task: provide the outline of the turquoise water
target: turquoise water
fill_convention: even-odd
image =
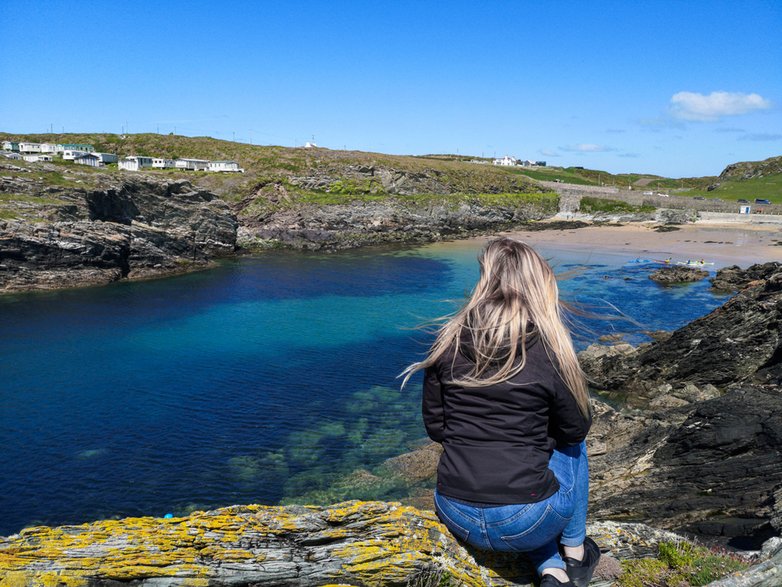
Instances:
[[[390,497],[403,490],[391,484],[369,489],[338,482],[357,469],[374,471],[379,463],[416,445],[424,434],[419,417],[420,380],[400,392],[397,374],[425,351],[429,335],[414,327],[454,308],[477,278],[477,242],[460,242],[405,249],[379,249],[324,255],[281,252],[229,262],[211,271],[155,281],[116,284],[109,287],[0,297],[0,536],[32,524],[80,523],[94,518],[175,513],[236,503],[316,502],[351,497]],[[672,329],[715,308],[724,298],[710,294],[707,283],[663,290],[647,279],[648,267],[621,267],[627,258],[542,249],[565,279],[561,282],[562,296],[601,311],[614,305],[635,321],[589,321],[577,343],[581,348],[602,334],[619,331],[638,342],[643,330]]]

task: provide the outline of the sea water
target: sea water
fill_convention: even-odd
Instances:
[[[279,252],[227,262],[213,270],[165,279],[76,290],[0,297],[0,536],[29,525],[79,523],[99,518],[175,513],[239,503],[321,503],[350,498],[396,498],[404,488],[377,482],[378,464],[415,446],[425,437],[420,418],[420,377],[400,391],[398,373],[424,354],[432,335],[415,327],[456,309],[477,279],[479,242],[470,241],[401,249],[380,248],[334,254]],[[634,343],[645,339],[645,331],[674,329],[720,305],[725,298],[711,293],[705,281],[680,288],[661,288],[648,279],[649,267],[623,265],[628,259],[621,256],[542,248],[561,277],[562,298],[577,302],[591,314],[613,314],[613,320],[584,319],[575,343],[580,349],[604,334],[620,333]],[[363,485],[361,471],[376,481]]]

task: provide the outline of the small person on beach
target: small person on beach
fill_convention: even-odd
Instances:
[[[424,370],[423,417],[429,437],[443,445],[434,500],[437,516],[456,537],[478,549],[527,553],[541,578],[541,587],[586,587],[601,555],[598,547],[586,534],[588,467],[585,439],[592,422],[587,387],[568,331],[562,320],[557,285],[551,266],[528,245],[510,238],[491,240],[479,257],[480,277],[467,303],[443,324],[426,358],[404,370],[405,382],[418,370]]]

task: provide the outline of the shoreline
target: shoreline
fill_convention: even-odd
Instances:
[[[745,223],[716,223],[711,220],[689,224],[664,227],[664,231],[659,231],[660,225],[650,221],[621,224],[592,224],[585,226],[563,227],[563,220],[551,219],[536,222],[536,229],[514,229],[423,241],[415,242],[375,243],[341,250],[354,251],[388,245],[401,245],[405,247],[449,247],[479,248],[490,239],[500,236],[508,236],[522,240],[545,252],[547,248],[582,256],[584,263],[606,262],[623,264],[638,258],[657,260],[672,258],[672,262],[704,259],[712,270],[732,265],[745,268],[756,263],[775,261],[782,262],[782,225]],[[167,278],[192,272],[209,270],[217,265],[213,259],[203,265],[144,271],[128,279],[86,279],[81,283],[41,283],[23,286],[13,284],[0,289],[0,297],[38,292],[50,292],[103,286],[125,281],[143,281]],[[261,253],[269,254],[270,248],[259,252],[240,249],[222,259],[239,258]],[[281,247],[281,250],[296,251],[296,248]],[[552,228],[542,228],[550,223]]]
[[[615,225],[602,224],[570,229],[532,230],[512,230],[498,233],[494,236],[508,236],[522,240],[545,250],[549,246],[582,254],[598,261],[602,257],[625,257],[625,262],[639,258],[663,260],[671,257],[673,262],[702,259],[715,265],[708,266],[715,269],[732,265],[738,265],[744,268],[754,264],[772,261],[782,261],[782,243],[782,227],[773,225],[696,223],[676,226],[676,230],[657,231],[658,224],[646,222]],[[493,236],[481,236],[453,241],[441,241],[451,246],[473,246],[488,241]]]

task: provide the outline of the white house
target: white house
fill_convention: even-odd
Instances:
[[[40,152],[43,153],[56,153],[57,151],[57,146],[56,144],[48,143],[41,143],[40,146]]]
[[[31,154],[26,154],[21,157],[26,161],[32,162],[47,161],[52,161],[53,159],[52,155],[47,154],[33,153]]]
[[[41,153],[41,146],[39,143],[23,142],[19,142],[19,151],[23,153]]]
[[[207,169],[208,171],[217,172],[239,172],[243,173],[244,169],[240,168],[238,163],[235,161],[209,161]]]
[[[152,157],[136,156],[129,156],[119,161],[119,170],[138,171],[143,168],[148,167],[152,167]]]
[[[100,152],[93,152],[92,155],[99,157],[102,164],[115,163],[118,161],[118,157],[116,154]]]
[[[192,170],[199,171],[203,171],[207,169],[210,162],[208,160],[192,159],[183,158],[175,160],[175,167],[179,169]]]
[[[499,159],[495,159],[493,163],[494,165],[505,166],[513,166],[517,165],[516,159],[509,156],[504,157]]]
[[[88,153],[84,153],[74,159],[74,163],[87,166],[98,167],[102,166],[101,158],[97,156],[97,154]]]
[[[17,142],[7,141],[3,141],[2,144],[2,149],[5,150],[9,151],[18,152],[19,150],[19,143]]]
[[[75,163],[95,167],[101,167],[108,163],[117,162],[117,155],[108,153],[101,153],[97,152],[95,153],[86,153],[73,159]]]
[[[174,160],[170,159],[160,158],[152,158],[152,167],[161,169],[168,168],[174,168],[175,164]]]
[[[56,144],[55,147],[56,152],[63,152],[67,150],[71,150],[80,151],[86,153],[90,153],[95,151],[93,145],[89,144]]]
[[[0,154],[1,155],[7,159],[18,160],[22,159],[22,155],[16,152],[7,152]]]
[[[62,151],[62,158],[65,160],[74,160],[79,157],[88,153],[86,151],[78,150],[67,149]]]

